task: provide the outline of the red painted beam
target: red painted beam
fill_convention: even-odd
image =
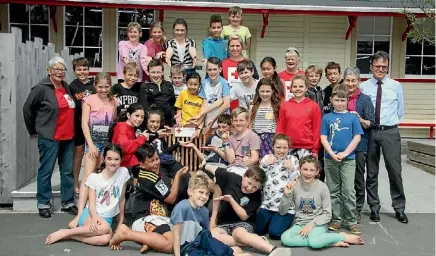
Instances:
[[[113,8],[126,8],[149,9],[161,10],[178,11],[208,12],[217,12],[228,13],[228,7],[198,7],[194,6],[164,5],[150,5],[144,4],[144,5],[120,3],[119,4],[109,3],[81,2],[46,0],[0,0],[0,3],[10,3],[33,4],[39,4],[55,6],[71,6],[90,7]],[[404,13],[388,12],[373,12],[369,11],[365,12],[330,11],[304,10],[290,10],[268,9],[244,9],[244,13],[263,13],[267,10],[270,14],[295,15],[311,15],[334,16],[377,16],[400,17],[404,17]],[[423,14],[416,14],[416,16],[423,16]],[[372,10],[369,7],[368,10]]]
[[[159,20],[162,24],[164,21],[164,10],[159,10]]]
[[[345,38],[347,40],[348,40],[350,36],[352,31],[355,27],[357,22],[358,17],[356,16],[348,16],[349,26],[346,33]]]
[[[269,12],[267,12],[262,14],[263,21],[263,25],[261,33],[261,38],[264,38],[266,31],[266,29],[269,23]]]
[[[413,26],[410,20],[408,18],[407,20],[407,28],[406,26],[405,30],[402,35],[402,41],[405,41],[407,39],[408,33],[412,31],[414,27]]]

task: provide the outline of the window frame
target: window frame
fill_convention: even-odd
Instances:
[[[32,41],[31,34],[31,27],[32,25],[30,16],[31,14],[30,10],[29,9],[28,16],[28,23],[17,23],[11,22],[10,18],[11,16],[11,10],[10,5],[13,4],[17,4],[15,3],[9,3],[7,4],[8,12],[7,20],[8,22],[8,32],[11,33],[12,24],[13,25],[27,25],[28,27],[28,35],[29,41]],[[48,8],[48,21],[47,25],[45,24],[34,24],[34,25],[43,27],[47,26],[48,30],[48,37],[47,44],[50,43],[51,43],[51,31],[50,22],[51,20],[50,11]],[[21,4],[24,5],[39,5],[37,4]]]
[[[374,51],[374,40],[375,36],[383,36],[387,37],[389,35],[380,35],[374,34],[376,25],[375,18],[379,17],[377,16],[369,16],[374,19],[373,20],[373,34],[359,34],[357,29],[356,38],[356,55],[355,64],[357,68],[357,59],[358,55],[368,56],[368,57],[372,56],[375,52]],[[358,54],[357,51],[357,45],[359,40],[359,36],[371,36],[372,38],[372,43],[373,41],[372,48],[373,54]],[[393,17],[389,17],[390,21],[389,36],[389,51],[388,53],[390,57],[390,63],[392,59],[391,53],[392,51],[393,39],[392,35],[393,31]],[[373,74],[369,73],[371,74],[360,74],[361,78],[371,78]],[[388,75],[391,73],[392,65],[391,66],[389,62],[389,66]]]
[[[104,68],[104,44],[105,46],[104,39],[104,8],[101,9],[102,17],[102,23],[101,27],[102,31],[102,43],[101,47],[95,47],[85,46],[85,28],[100,28],[100,26],[93,26],[85,25],[85,8],[95,8],[93,7],[83,7],[85,6],[81,7],[83,10],[83,25],[79,26],[83,29],[82,36],[83,47],[82,45],[83,55],[85,52],[85,48],[94,49],[102,48],[101,49],[101,63],[102,63],[101,67],[90,67],[89,70],[91,72],[103,72]],[[62,11],[63,9],[63,45],[65,49],[65,47],[77,49],[81,47],[70,46],[66,46],[66,27],[74,27],[71,25],[66,25],[66,18],[65,20],[66,8],[68,6],[63,6]]]
[[[116,10],[115,21],[116,35],[115,37],[116,39],[114,43],[115,43],[115,47],[116,51],[115,57],[116,69],[118,69],[118,65],[119,59],[118,53],[119,49],[118,50],[119,43],[118,38],[119,34],[118,30],[123,28],[125,27],[119,27],[118,24],[118,12],[120,8],[115,8]],[[156,21],[156,16],[157,14],[156,9],[153,9],[153,21]],[[144,28],[143,26],[142,30],[147,29],[145,30],[150,30],[150,28]],[[123,8],[126,9],[139,9],[137,8]],[[146,41],[142,42],[145,44]],[[127,29],[127,27],[124,28]],[[117,72],[117,71],[118,70],[114,71]]]
[[[405,69],[401,72],[404,72],[404,77],[407,78],[411,78],[430,79],[434,79],[435,77],[435,75],[422,75],[423,63],[424,56],[425,57],[431,57],[436,58],[436,54],[434,55],[424,55],[424,39],[422,39],[421,46],[421,54],[419,55],[407,55],[407,39],[406,37],[405,44],[405,53],[404,64],[404,68],[406,68],[407,57],[420,57],[421,61],[420,69],[421,67],[420,73],[422,74],[418,75],[406,74],[406,70]],[[435,72],[436,74],[436,69]]]

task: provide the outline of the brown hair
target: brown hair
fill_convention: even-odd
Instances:
[[[244,113],[246,117],[246,119],[249,119],[249,113],[247,109],[243,107],[238,107],[234,109],[231,113],[231,117],[232,119],[237,117],[239,115]]]
[[[305,75],[308,76],[310,72],[313,72],[322,76],[323,71],[322,68],[315,65],[312,65],[308,66],[305,70]]]
[[[228,39],[228,48],[230,45],[231,41],[239,40],[238,41],[240,42],[242,50],[243,48],[244,50],[244,42],[242,38],[238,35],[232,35],[234,36],[230,36]]]
[[[222,19],[220,15],[218,14],[212,14],[210,18],[210,21],[209,26],[212,26],[212,23],[220,23],[222,26]]]
[[[229,8],[228,15],[231,16],[233,15],[240,14],[242,15],[242,8],[241,8],[238,6],[233,6]]]
[[[89,68],[89,61],[84,57],[79,57],[77,58],[72,61],[73,70],[75,70],[76,66],[80,66]]]
[[[151,37],[151,36],[153,29],[157,28],[162,30],[162,32],[165,32],[162,22],[158,21],[153,21],[150,25],[150,39]],[[162,45],[164,45],[166,38],[165,40],[165,36],[162,36],[160,43]]]
[[[262,101],[260,97],[259,90],[262,85],[266,85],[271,87],[272,91],[271,102],[271,107],[272,105],[275,121],[277,121],[278,120],[281,102],[281,94],[277,89],[272,79],[267,78],[263,78],[258,82],[253,102],[250,104],[252,105],[251,114],[251,121],[253,125],[254,123],[255,117],[260,105]]]
[[[250,70],[250,71],[254,72],[254,68],[251,62],[247,60],[243,60],[241,61],[237,64],[237,68],[236,68],[238,73],[242,72],[246,69]]]
[[[184,67],[185,66],[181,63],[173,65],[172,65],[170,69],[170,75],[172,76],[174,74],[180,74],[180,73],[184,76],[186,73]]]
[[[223,114],[219,116],[217,120],[217,123],[226,124],[230,126],[231,124],[231,119],[230,115],[227,114]]]
[[[140,34],[141,32],[142,34],[142,26],[137,22],[130,22],[127,27],[127,31],[129,31],[133,28],[136,28]]]
[[[139,68],[137,63],[135,62],[130,62],[126,64],[123,69],[123,73],[124,75],[128,72],[135,72],[138,76],[139,74]]]
[[[313,163],[318,171],[320,170],[320,164],[318,160],[313,156],[312,155],[308,155],[303,157],[299,160],[300,170],[302,166],[307,163]]]
[[[325,68],[325,72],[327,75],[327,70],[338,69],[338,72],[341,73],[341,68],[339,63],[333,62],[328,62]]]
[[[348,101],[348,92],[344,85],[341,84],[337,86],[332,90],[331,98],[333,98],[335,96],[339,98],[346,98]]]
[[[111,77],[108,73],[104,72],[100,72],[95,76],[94,80],[94,84],[96,87],[100,80],[106,80],[111,87],[112,85],[112,81]],[[110,92],[108,93],[108,97],[111,103],[113,104],[115,103],[115,99],[114,95]]]
[[[190,178],[188,188],[193,189],[197,189],[201,187],[205,187],[211,192],[212,192],[214,187],[214,183],[212,179],[205,173],[202,171],[198,171]]]
[[[154,67],[160,66],[162,67],[162,71],[164,71],[164,67],[163,62],[159,59],[154,59],[154,58],[151,60],[150,61],[148,64],[147,69],[149,72],[151,68]]]
[[[292,86],[294,81],[297,80],[303,80],[306,87],[307,87],[307,83],[306,85],[307,81],[306,76],[298,74],[296,75],[295,75],[291,81],[291,86]]]
[[[288,143],[289,148],[291,148],[292,144],[291,145],[291,140],[287,135],[283,134],[276,134],[273,139],[273,141],[272,145],[274,145],[277,141],[281,140],[289,142]]]
[[[258,182],[260,182],[262,186],[263,185],[264,185],[267,179],[265,172],[257,165],[250,165],[246,171],[245,170],[244,176],[248,178],[252,178]]]

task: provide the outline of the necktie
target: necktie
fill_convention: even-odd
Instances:
[[[380,123],[380,111],[381,107],[382,89],[382,82],[380,81],[378,81],[377,84],[378,88],[377,86],[376,104],[375,109],[375,121],[376,125],[379,125]]]

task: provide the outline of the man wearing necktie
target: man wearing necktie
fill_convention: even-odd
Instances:
[[[367,162],[367,177],[366,181],[367,201],[371,211],[370,219],[375,222],[379,221],[380,200],[378,194],[378,181],[380,154],[382,152],[390,183],[390,190],[392,201],[392,206],[396,213],[396,218],[403,223],[408,223],[408,219],[404,212],[406,200],[403,187],[401,157],[401,138],[398,126],[404,115],[404,105],[402,84],[386,76],[389,68],[389,56],[386,52],[378,51],[370,58],[372,77],[360,85],[361,92],[370,96],[375,108],[375,125],[369,134],[369,138]]]

